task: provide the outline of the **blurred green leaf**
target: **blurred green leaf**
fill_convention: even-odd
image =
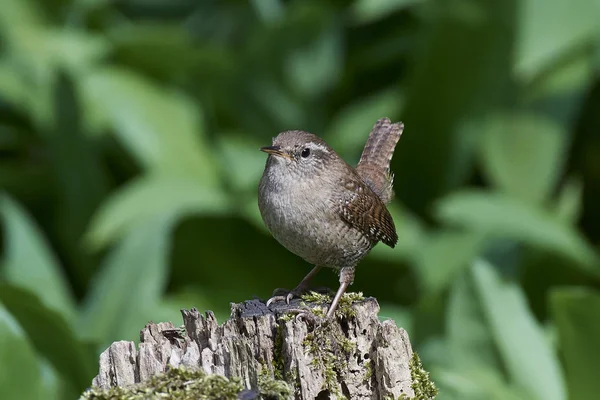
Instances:
[[[2,363],[2,368],[0,372],[0,392],[3,399],[11,399],[36,400],[42,398],[42,391],[40,367],[38,358],[26,335],[21,328],[18,323],[0,301],[0,359]]]
[[[43,63],[50,68],[64,68],[74,75],[84,74],[88,72],[93,68],[95,63],[102,59],[111,48],[105,38],[93,35],[81,30],[51,29],[38,32],[34,40],[24,42],[22,51],[26,52],[28,57],[35,58],[36,62]]]
[[[162,78],[168,81],[180,78],[189,74],[197,63],[197,54],[198,48],[193,46],[190,36],[186,34],[186,30],[179,24],[173,24],[161,22],[153,22],[146,21],[135,24],[117,25],[110,30],[109,36],[114,46],[114,57],[122,64],[135,68],[137,72],[147,73],[158,78]]]
[[[403,97],[397,88],[383,91],[369,97],[363,98],[356,102],[349,105],[344,108],[334,116],[327,130],[327,141],[341,156],[355,156],[355,163],[359,160],[360,153],[356,154],[357,151],[361,151],[376,121],[381,118],[386,117],[392,118],[397,115],[400,115],[403,104]],[[403,142],[401,137],[400,144]]]
[[[72,322],[75,316],[75,301],[65,276],[42,233],[25,210],[7,195],[0,194],[0,214],[3,218],[4,222],[5,251],[0,274],[6,281],[12,284],[29,290],[38,295],[45,306],[60,314],[67,322]]]
[[[524,0],[520,2],[519,24],[516,54],[515,71],[518,77],[525,80],[530,80],[549,66],[574,48],[592,42],[597,36],[600,30],[597,23],[597,19],[600,14],[600,8],[596,0],[578,0],[567,2],[560,0]]]
[[[221,169],[228,180],[229,185],[236,191],[257,191],[257,184],[262,175],[267,158],[265,153],[259,151],[259,147],[270,145],[270,140],[266,143],[256,139],[240,134],[229,134],[221,133],[216,139],[216,146],[219,151],[219,160]]]
[[[381,302],[380,305],[381,310],[379,313],[379,319],[383,321],[390,319],[394,321],[398,327],[404,328],[407,332],[413,332],[413,322],[412,313],[410,309],[405,307],[401,307],[393,303],[389,303]]]
[[[448,2],[429,2],[420,10],[427,19],[426,32],[419,36],[419,44],[415,49],[415,60],[410,63],[411,74],[406,77],[406,105],[401,116],[407,126],[393,160],[396,190],[401,193],[403,201],[410,209],[423,214],[427,213],[432,202],[442,195],[464,184],[471,175],[477,147],[474,134],[466,129],[495,109],[509,105],[515,91],[511,75],[514,35],[514,31],[507,28],[515,25],[516,1],[493,1],[463,0]]]
[[[479,400],[483,399],[496,400],[531,400],[531,396],[516,387],[507,384],[500,373],[496,369],[485,366],[479,366],[475,368],[459,369],[452,370],[444,368],[432,369],[431,375],[434,380],[440,389],[440,393],[436,400],[452,399],[461,400]]]
[[[581,288],[566,288],[562,289],[556,289],[552,292],[550,303],[559,338],[561,354],[564,359],[564,365],[569,392],[569,400],[581,400],[595,398],[600,391],[600,381],[597,376],[600,369],[600,360],[598,356],[600,352],[600,296],[597,291]]]
[[[302,127],[307,119],[306,112],[300,100],[296,98],[277,82],[272,79],[258,78],[249,83],[253,94],[253,101],[264,109],[267,115],[279,126],[286,127],[283,129],[290,129]]]
[[[588,48],[584,48],[555,64],[525,87],[521,94],[523,104],[526,108],[535,110],[542,113],[549,119],[553,120],[562,127],[567,140],[576,133],[575,124],[585,100],[591,83],[595,75],[593,55]]]
[[[454,193],[442,199],[436,207],[436,214],[443,222],[462,226],[474,231],[489,234],[493,236],[518,240],[553,251],[557,251],[571,258],[588,271],[598,276],[600,275],[596,255],[593,250],[579,234],[570,226],[561,222],[557,217],[543,210],[521,201],[502,195],[473,190]]]
[[[268,22],[273,22],[279,20],[284,14],[284,6],[280,0],[250,0],[254,8],[256,13],[261,17],[263,21]]]
[[[556,186],[557,180],[561,176],[566,150],[566,135],[558,124],[549,119],[529,114],[519,115],[514,113],[495,116],[486,120],[482,128],[481,143],[481,157],[484,170],[493,184],[507,193],[523,200],[535,203],[540,203],[548,198]]]
[[[361,24],[372,23],[380,19],[391,16],[395,12],[414,5],[425,2],[427,0],[355,0],[351,9],[351,17],[354,23]]]
[[[467,232],[467,233],[448,231],[440,231],[434,233],[416,249],[416,270],[419,273],[425,289],[429,294],[436,294],[444,289],[453,282],[460,272],[468,267],[472,261],[482,249],[486,240],[485,235],[479,233]]]
[[[77,398],[81,394],[78,389],[74,388],[72,384],[61,376],[54,367],[47,359],[38,357],[38,361],[41,369],[41,377],[42,391],[44,394],[44,400],[60,400],[70,398]]]
[[[88,386],[94,375],[97,360],[93,354],[89,351],[89,347],[78,339],[75,333],[61,315],[43,305],[36,296],[27,291],[5,283],[0,282],[0,301],[19,323],[39,353],[49,360],[52,365],[61,373],[62,377],[70,382],[74,388],[81,392]]]
[[[110,48],[106,40],[101,35],[94,35],[83,30],[73,28],[69,29],[51,25],[37,3],[29,0],[4,0],[3,11],[0,16],[0,32],[7,51],[3,54],[2,61],[7,62],[20,76],[8,88],[14,100],[21,100],[19,105],[24,106],[38,127],[51,128],[54,121],[53,111],[54,105],[52,93],[58,69],[64,69],[75,76],[88,71],[92,65],[106,55]],[[16,93],[19,81],[27,85],[28,90],[18,97]]]
[[[88,282],[93,268],[91,254],[82,246],[81,239],[87,229],[90,218],[109,192],[109,181],[107,171],[104,167],[101,149],[82,130],[80,122],[81,111],[75,82],[68,78],[66,74],[59,72],[54,86],[55,124],[52,130],[44,139],[53,161],[53,173],[60,196],[56,212],[57,224],[60,232],[56,246],[62,253],[64,264],[69,270],[73,282]]]
[[[201,139],[201,127],[200,110],[193,101],[182,93],[164,89],[144,79],[133,72],[117,68],[105,68],[97,71],[84,81],[84,93],[88,98],[88,104],[101,111],[111,123],[120,140],[144,167],[164,172],[188,176],[196,179],[207,187],[217,186],[217,178],[215,164]]]
[[[541,328],[530,311],[522,289],[514,283],[504,280],[498,275],[493,266],[481,260],[474,263],[472,271],[475,284],[481,300],[482,308],[489,324],[500,354],[511,380],[526,389],[534,398],[546,400],[556,399],[561,400],[566,399],[567,395],[564,381],[558,358],[547,340]]]
[[[152,317],[165,290],[168,274],[168,262],[170,250],[170,241],[173,225],[173,217],[162,215],[139,223],[120,241],[107,257],[84,300],[84,304],[81,310],[79,328],[82,336],[103,344],[108,344],[114,340],[134,339],[141,329]]]
[[[339,29],[334,23],[332,26],[325,29],[316,37],[314,42],[304,48],[296,49],[286,60],[285,70],[290,84],[296,92],[307,98],[313,98],[326,91],[336,84],[341,77],[341,72],[343,57],[343,45]]]
[[[184,176],[152,175],[133,181],[115,194],[104,203],[93,219],[86,240],[94,247],[104,246],[116,240],[140,223],[158,216],[169,216],[177,218],[194,213],[217,215],[230,211],[230,201],[223,193],[213,189],[205,187],[203,183]]]
[[[459,370],[466,370],[486,367],[500,371],[502,366],[496,346],[494,342],[492,329],[488,323],[479,294],[476,290],[471,274],[466,271],[455,280],[451,289],[446,316],[446,322],[448,350],[452,368]]]
[[[15,107],[24,107],[26,104],[26,100],[29,95],[28,88],[17,68],[8,62],[0,63],[0,93],[2,93],[2,100],[11,104]]]
[[[556,213],[559,218],[566,223],[575,225],[580,217],[582,205],[582,199],[583,185],[580,179],[572,178],[567,180],[561,189],[555,205]]]
[[[9,39],[10,42],[16,41],[22,38],[27,38],[27,34],[32,29],[42,26],[43,20],[41,11],[35,6],[33,1],[29,0],[3,0],[3,11],[0,15],[0,29],[2,34]],[[18,24],[13,23],[19,20]]]
[[[219,323],[226,321],[230,315],[230,310],[217,300],[202,287],[198,285],[186,287],[174,294],[166,296],[160,303],[154,314],[155,321],[171,321],[175,326],[179,326],[183,324],[181,309],[189,309],[193,307],[198,309],[202,313],[209,310],[214,312]],[[226,312],[221,311],[225,308]]]
[[[239,134],[226,134],[222,133],[217,140],[217,147],[219,151],[219,160],[222,173],[227,179],[227,186],[230,186],[235,195],[232,201],[235,205],[236,212],[245,217],[260,230],[266,230],[259,212],[257,194],[257,185],[263,172],[266,159],[266,155],[257,149],[270,143],[261,142]]]

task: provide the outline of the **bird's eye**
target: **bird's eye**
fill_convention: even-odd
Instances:
[[[308,148],[304,148],[301,153],[301,155],[303,158],[307,158],[310,154],[310,149]]]

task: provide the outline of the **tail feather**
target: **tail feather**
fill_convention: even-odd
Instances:
[[[393,195],[392,185],[393,183],[393,175],[390,171],[390,164],[394,151],[396,145],[403,131],[404,126],[402,122],[393,123],[387,118],[382,118],[376,122],[369,136],[356,169],[358,173],[374,192],[379,195],[383,202],[387,203],[392,199]]]

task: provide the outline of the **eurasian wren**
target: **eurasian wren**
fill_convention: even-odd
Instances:
[[[308,132],[296,130],[282,132],[273,139],[272,145],[259,149],[269,154],[259,186],[258,199],[260,212],[265,224],[277,241],[290,251],[316,267],[284,298],[288,303],[293,296],[299,295],[307,289],[310,279],[323,267],[332,267],[339,271],[340,286],[327,312],[328,317],[332,316],[344,292],[354,279],[355,268],[361,259],[380,241],[393,248],[398,239],[393,220],[385,205],[393,198],[393,175],[390,171],[390,162],[396,145],[403,131],[402,122],[392,124],[388,118],[382,118],[374,125],[356,168],[351,167],[329,146],[320,138]],[[275,295],[267,304],[283,297]]]

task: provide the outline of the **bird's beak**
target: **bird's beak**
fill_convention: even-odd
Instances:
[[[282,151],[280,146],[268,146],[264,147],[261,147],[260,150],[269,154],[286,158],[291,159],[292,157],[288,154]]]

